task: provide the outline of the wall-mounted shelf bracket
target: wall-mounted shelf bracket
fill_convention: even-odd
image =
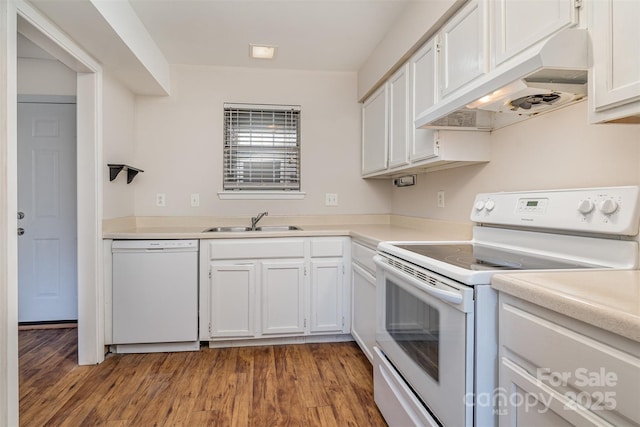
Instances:
[[[122,170],[125,169],[127,170],[127,184],[131,183],[134,177],[139,173],[144,171],[140,169],[124,164],[108,164],[110,176],[109,177],[110,181],[113,181]]]

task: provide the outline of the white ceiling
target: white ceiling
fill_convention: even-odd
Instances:
[[[342,71],[357,71],[377,46],[409,1],[417,0],[129,0],[130,4],[169,63],[174,64],[207,65]],[[90,16],[83,18],[82,14],[88,9],[86,0],[31,0],[34,4],[61,26],[74,29],[70,33],[81,46],[86,39],[88,45],[96,44],[97,30],[93,35]],[[271,61],[249,58],[249,43],[276,45],[278,49],[276,58]],[[98,43],[103,44],[110,42],[101,38]],[[101,46],[107,52],[109,47]]]

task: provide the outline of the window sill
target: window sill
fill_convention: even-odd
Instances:
[[[226,200],[287,200],[304,199],[306,195],[306,192],[280,191],[225,191],[223,192],[218,192],[219,199]]]

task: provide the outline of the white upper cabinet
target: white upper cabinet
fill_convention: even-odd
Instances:
[[[411,98],[411,104],[410,121],[409,125],[412,138],[410,138],[410,159],[413,161],[429,158],[437,155],[436,148],[434,141],[434,130],[428,129],[416,129],[414,121],[420,114],[434,105],[437,100],[437,59],[436,38],[432,38],[415,53],[409,61],[412,91]]]
[[[408,136],[412,130],[408,122],[410,91],[409,64],[405,64],[393,75],[389,78],[388,83],[389,108],[388,112],[389,116],[389,168],[392,168],[408,164]]]
[[[450,20],[443,26],[440,32],[440,46],[439,79],[440,99],[445,98],[483,74],[487,71],[488,44],[487,5],[487,0],[472,0],[464,7]]]
[[[595,0],[588,2],[589,30],[592,48],[592,61],[593,67],[589,76],[590,86],[589,100],[591,116],[589,120],[593,123],[618,120],[640,123],[640,0]]]
[[[492,8],[493,38],[492,51],[492,66],[497,66],[562,29],[576,25],[578,21],[578,15],[575,5],[575,0],[521,0],[517,1],[511,0],[492,0],[490,4]]]
[[[383,85],[364,102],[362,110],[362,174],[365,175],[385,170],[388,164],[388,144],[387,85]]]

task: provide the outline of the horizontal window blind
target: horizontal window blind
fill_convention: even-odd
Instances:
[[[224,109],[224,191],[259,190],[300,191],[300,108],[296,106],[281,106],[238,104],[225,104]]]

